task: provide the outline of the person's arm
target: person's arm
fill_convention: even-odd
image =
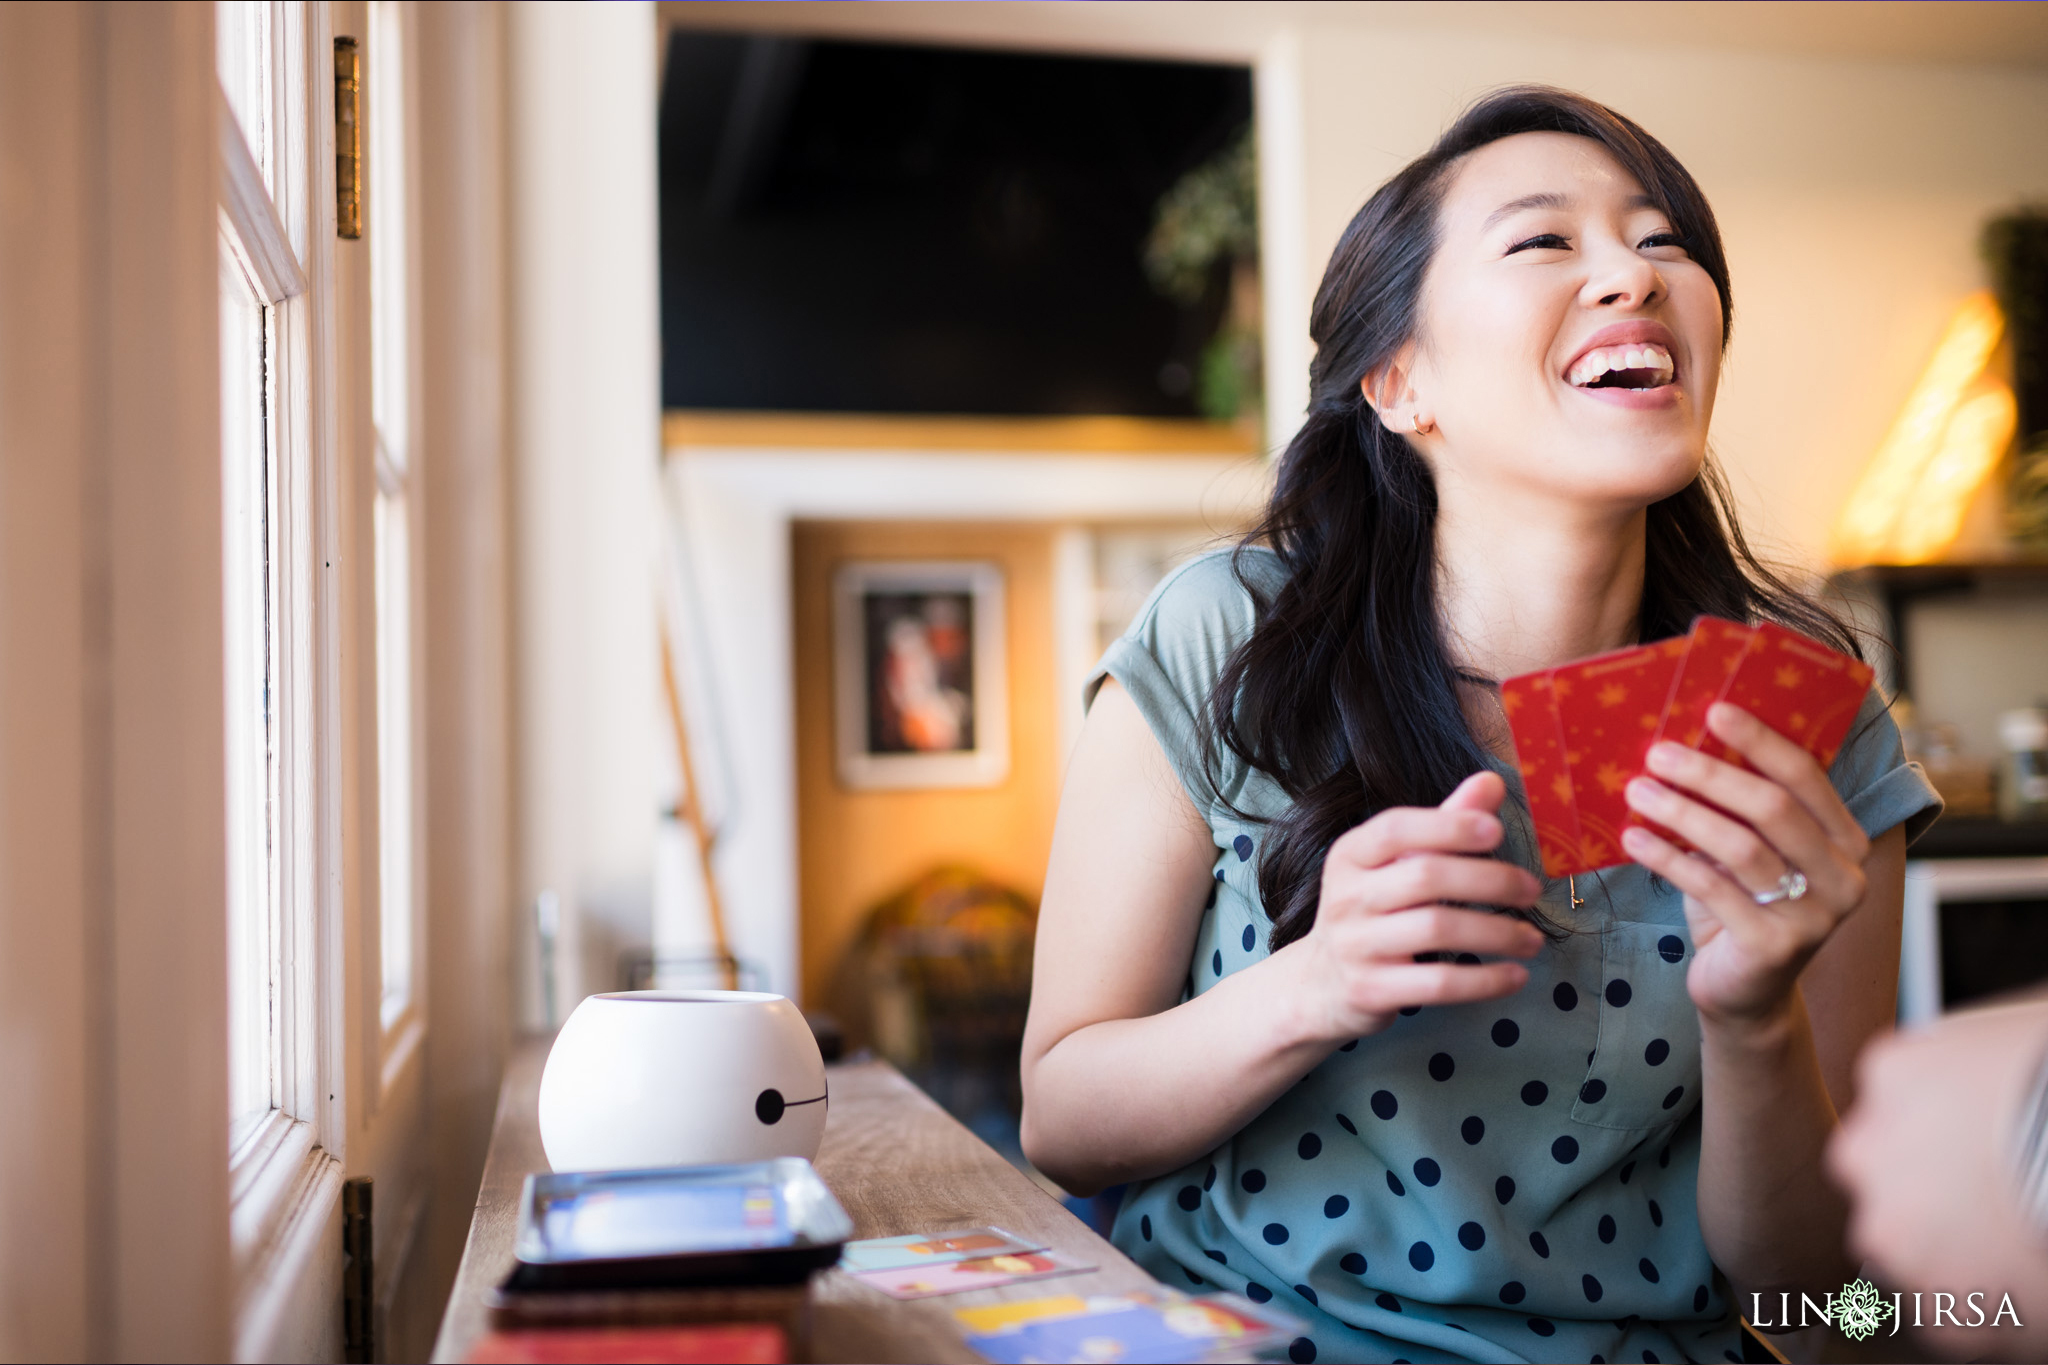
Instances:
[[[1659,744],[1650,755],[1651,778],[1631,783],[1629,800],[1641,813],[1684,835],[1704,856],[1689,855],[1647,831],[1629,831],[1630,855],[1683,890],[1696,950],[1687,985],[1701,1016],[1704,1095],[1698,1211],[1706,1246],[1747,1306],[1751,1294],[1829,1293],[1856,1274],[1845,1247],[1846,1203],[1822,1175],[1823,1153],[1837,1122],[1831,1089],[1846,1093],[1845,1062],[1882,1023],[1895,988],[1897,927],[1903,890],[1903,832],[1893,829],[1874,843],[1864,835],[1819,766],[1796,745],[1737,708],[1721,705],[1711,712],[1712,729],[1754,764],[1751,772],[1675,745]],[[1759,906],[1753,893],[1769,891],[1792,868],[1807,879],[1806,895]],[[1813,1014],[1801,979],[1808,973],[1826,1015]]]
[[[1096,697],[1067,776],[1039,918],[1032,1000],[1022,1054],[1024,1151],[1036,1167],[1077,1194],[1171,1170],[1205,1153],[1246,1124],[1340,1043],[1384,1027],[1401,1007],[1489,998],[1517,991],[1528,976],[1518,963],[1416,963],[1414,954],[1444,950],[1528,957],[1543,941],[1535,928],[1503,915],[1448,907],[1443,901],[1527,906],[1541,891],[1531,873],[1483,856],[1504,834],[1495,813],[1505,789],[1493,773],[1472,778],[1440,808],[1385,811],[1337,840],[1326,860],[1317,925],[1307,936],[1178,1005],[1216,856],[1210,835],[1132,699],[1112,681]]]

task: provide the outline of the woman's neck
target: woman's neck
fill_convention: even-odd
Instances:
[[[1640,508],[1619,512],[1553,502],[1505,498],[1496,491],[1484,498],[1444,498],[1440,504],[1436,529],[1439,604],[1449,646],[1457,665],[1496,680],[1627,645],[1637,639],[1644,575],[1646,512]]]

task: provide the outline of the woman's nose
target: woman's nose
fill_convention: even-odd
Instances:
[[[1638,309],[1665,295],[1665,285],[1655,263],[1624,247],[1617,245],[1599,253],[1583,293],[1587,300],[1604,307]]]

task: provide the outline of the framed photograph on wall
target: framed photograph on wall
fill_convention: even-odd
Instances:
[[[849,562],[836,571],[833,594],[836,769],[841,783],[855,790],[993,786],[1008,776],[1009,754],[1003,574],[994,563],[970,561]]]

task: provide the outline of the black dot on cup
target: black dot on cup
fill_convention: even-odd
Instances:
[[[1532,1249],[1541,1257],[1547,1259],[1551,1253],[1546,1240],[1540,1231],[1532,1231],[1529,1238]]]
[[[1357,1275],[1365,1273],[1368,1268],[1368,1261],[1361,1253],[1351,1252],[1344,1255],[1339,1262],[1339,1267],[1347,1273]]]
[[[1458,1231],[1458,1238],[1462,1246],[1469,1251],[1478,1251],[1484,1246],[1486,1238],[1484,1228],[1475,1221],[1467,1221],[1461,1225]]]
[[[1658,1270],[1654,1263],[1647,1258],[1642,1258],[1639,1262],[1638,1268],[1640,1273],[1645,1280],[1653,1284],[1658,1283],[1660,1278]]]
[[[1674,1088],[1666,1095],[1661,1103],[1662,1108],[1668,1110],[1674,1107],[1683,1097],[1686,1089],[1682,1086]]]
[[[1414,1163],[1413,1170],[1416,1179],[1426,1187],[1434,1187],[1441,1180],[1441,1168],[1435,1160],[1425,1157],[1419,1159]]]
[[[1320,1153],[1322,1149],[1322,1142],[1318,1135],[1312,1132],[1302,1134],[1297,1145],[1297,1154],[1301,1160],[1314,1160]]]
[[[1208,1258],[1218,1263],[1227,1265],[1227,1259],[1222,1251],[1215,1249],[1208,1249],[1204,1248],[1204,1253]]]
[[[1404,1311],[1400,1302],[1392,1293],[1382,1292],[1375,1297],[1376,1305],[1386,1311],[1398,1313]]]
[[[1551,1147],[1551,1153],[1555,1161],[1561,1164],[1569,1164],[1575,1161],[1579,1153],[1579,1145],[1576,1139],[1568,1135],[1556,1138]]]
[[[1201,1190],[1195,1185],[1186,1185],[1179,1190],[1177,1196],[1177,1203],[1182,1210],[1191,1212],[1196,1210],[1200,1207],[1201,1199]]]
[[[1508,1281],[1500,1287],[1499,1298],[1503,1303],[1511,1305],[1519,1303],[1526,1297],[1526,1288],[1520,1281]]]
[[[1317,1293],[1309,1286],[1302,1284],[1297,1284],[1292,1287],[1298,1295],[1311,1305],[1319,1305]]]
[[[1253,851],[1254,845],[1252,840],[1247,835],[1239,835],[1233,840],[1232,847],[1240,861],[1245,861],[1249,859]]]
[[[1669,1042],[1661,1038],[1655,1038],[1646,1046],[1644,1056],[1646,1063],[1651,1066],[1658,1066],[1668,1059],[1671,1050]]]
[[[1150,1242],[1153,1238],[1152,1223],[1148,1215],[1141,1215],[1140,1230],[1143,1240]]]
[[[1676,935],[1665,935],[1660,938],[1657,945],[1660,956],[1668,963],[1676,963],[1683,957],[1685,949],[1684,941]]]
[[[1398,1014],[1404,1017],[1411,1017],[1420,1013],[1421,1006],[1409,1006],[1398,1009]]]
[[[1527,1320],[1528,1328],[1538,1336],[1549,1337],[1555,1334],[1556,1330],[1555,1324],[1544,1318],[1533,1317]]]
[[[778,1090],[771,1088],[762,1091],[757,1097],[754,1108],[758,1120],[765,1125],[775,1125],[784,1114],[786,1106],[784,1098]]]
[[[1547,1100],[1548,1088],[1543,1081],[1531,1080],[1521,1088],[1520,1096],[1524,1104],[1532,1107],[1541,1105]]]
[[[1504,1048],[1513,1046],[1519,1039],[1520,1032],[1519,1027],[1513,1020],[1504,1018],[1495,1022],[1491,1030],[1491,1036],[1494,1043]]]
[[[1696,1287],[1693,1298],[1693,1308],[1696,1313],[1705,1311],[1709,1301],[1710,1294],[1707,1285],[1701,1284]]]
[[[1598,1103],[1604,1099],[1607,1089],[1606,1082],[1596,1078],[1589,1080],[1582,1085],[1579,1094],[1580,1101],[1589,1104]]]
[[[1298,1337],[1289,1344],[1288,1351],[1289,1359],[1299,1365],[1305,1365],[1316,1360],[1317,1356],[1315,1344],[1308,1337]]]
[[[1264,1303],[1270,1301],[1273,1296],[1271,1290],[1264,1286],[1255,1282],[1248,1282],[1245,1288],[1245,1297],[1256,1303]]]
[[[1653,1199],[1648,1201],[1648,1211],[1654,1226],[1661,1227],[1663,1223],[1663,1215],[1658,1202]]]
[[[1432,1079],[1438,1082],[1445,1082],[1451,1079],[1455,1071],[1455,1061],[1448,1053],[1438,1052],[1429,1059],[1428,1072]]]
[[[1619,1173],[1619,1180],[1623,1185],[1628,1183],[1637,1164],[1631,1161],[1624,1164]]]
[[[1323,1208],[1324,1216],[1328,1219],[1334,1219],[1340,1217],[1349,1210],[1349,1199],[1343,1195],[1331,1195],[1325,1202]]]
[[[1263,1190],[1267,1183],[1267,1178],[1264,1172],[1257,1168],[1248,1168],[1239,1175],[1240,1186],[1248,1193],[1256,1194]]]
[[[1412,1268],[1419,1272],[1426,1272],[1434,1266],[1435,1254],[1432,1247],[1426,1242],[1417,1241],[1408,1249],[1408,1259]]]
[[[1615,1008],[1626,1007],[1632,998],[1632,991],[1627,981],[1617,978],[1608,983],[1605,989],[1604,996],[1608,1005]]]
[[[1468,1116],[1461,1125],[1461,1136],[1468,1145],[1476,1145],[1483,1140],[1485,1133],[1485,1125],[1482,1119],[1477,1116]]]
[[[1495,1194],[1498,1203],[1504,1206],[1511,1201],[1516,1191],[1516,1185],[1512,1178],[1504,1175],[1495,1180]]]
[[[1241,940],[1243,950],[1249,952],[1253,950],[1256,942],[1256,935],[1252,925],[1248,924],[1243,929]]]
[[[1289,1231],[1284,1225],[1277,1223],[1269,1223],[1262,1229],[1262,1236],[1269,1245],[1282,1245],[1289,1239]]]
[[[1598,1302],[1604,1296],[1604,1290],[1599,1281],[1590,1274],[1582,1275],[1582,1291],[1589,1302]]]
[[[1398,1101],[1391,1092],[1384,1090],[1377,1090],[1370,1096],[1370,1106],[1374,1114],[1383,1121],[1391,1121],[1398,1111]]]
[[[1597,1236],[1602,1243],[1612,1243],[1617,1235],[1617,1225],[1612,1215],[1604,1215],[1600,1218],[1597,1228]]]
[[[1334,1116],[1336,1121],[1346,1132],[1356,1136],[1358,1131],[1356,1127],[1348,1117],[1340,1112]]]
[[[1397,1196],[1405,1196],[1405,1189],[1401,1181],[1392,1171],[1387,1171],[1386,1180],[1391,1193]]]
[[[1212,952],[1212,974],[1220,977],[1222,973],[1222,965],[1220,949],[1217,949]]]

